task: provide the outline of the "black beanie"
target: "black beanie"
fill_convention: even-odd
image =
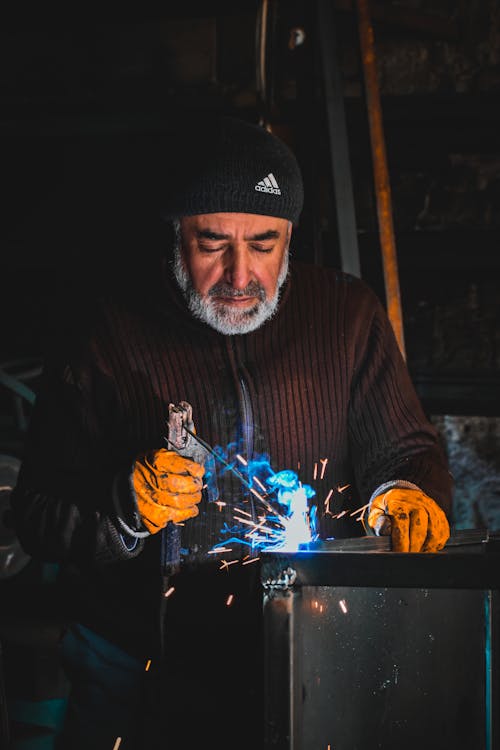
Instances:
[[[303,184],[299,165],[293,153],[284,142],[261,126],[231,117],[220,117],[214,120],[198,119],[195,125],[186,126],[171,142],[173,147],[165,177],[167,181],[164,208],[164,217],[169,219],[198,214],[232,212],[257,214],[285,218],[296,224],[299,218],[303,203]]]

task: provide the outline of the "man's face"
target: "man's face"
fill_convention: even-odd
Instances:
[[[220,332],[229,335],[247,333],[254,330],[271,317],[277,307],[280,289],[286,278],[288,267],[288,249],[291,232],[291,223],[285,219],[252,214],[234,213],[219,213],[184,217],[180,221],[180,242],[174,258],[174,273],[193,314]]]

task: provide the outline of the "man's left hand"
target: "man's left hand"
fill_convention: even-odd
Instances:
[[[399,552],[435,552],[443,548],[450,535],[449,523],[445,514],[436,502],[419,490],[402,488],[394,488],[375,497],[370,504],[368,516],[368,525],[374,530],[377,535],[385,535],[389,526],[392,539],[392,551]]]

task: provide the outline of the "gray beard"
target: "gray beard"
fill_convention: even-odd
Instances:
[[[282,288],[288,276],[289,262],[289,252],[285,253],[277,282],[276,293],[272,299],[267,299],[264,288],[257,282],[252,282],[243,290],[236,290],[222,282],[211,287],[206,298],[202,297],[194,288],[183,261],[179,243],[174,249],[174,258],[172,262],[172,266],[175,278],[184,296],[190,311],[197,318],[224,335],[239,335],[248,333],[255,330],[261,326],[274,315],[277,309]],[[212,296],[233,296],[234,297],[249,296],[255,296],[259,299],[251,308],[243,310],[237,309],[230,305],[226,305],[220,302],[215,303]]]

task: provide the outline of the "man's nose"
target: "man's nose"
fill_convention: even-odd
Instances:
[[[225,279],[235,289],[241,290],[247,287],[252,278],[251,259],[248,252],[245,248],[233,247],[228,251],[226,260],[225,273]]]

